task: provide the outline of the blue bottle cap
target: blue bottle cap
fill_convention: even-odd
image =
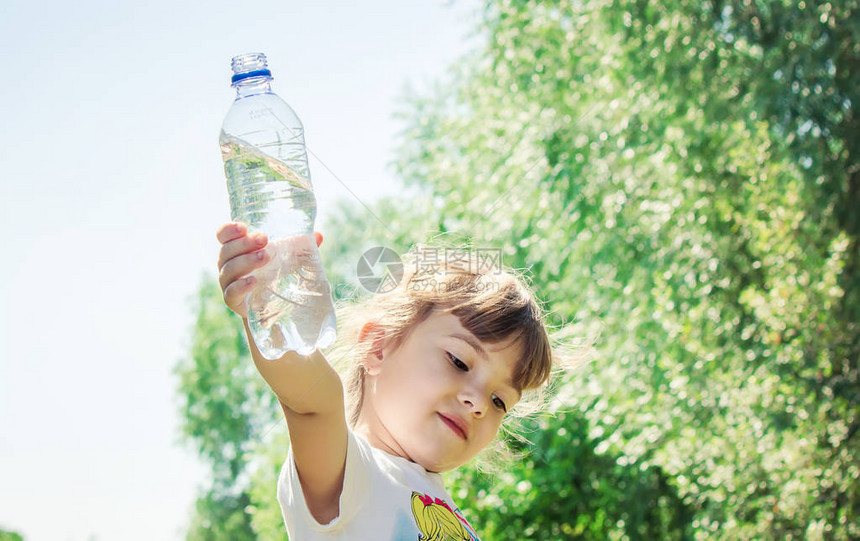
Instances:
[[[265,54],[261,53],[246,53],[232,58],[231,65],[234,74],[231,80],[233,84],[244,79],[255,77],[271,77],[271,73],[267,65],[267,60]]]

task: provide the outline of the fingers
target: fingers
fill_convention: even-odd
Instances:
[[[217,239],[222,244],[218,257],[219,281],[225,302],[230,309],[245,317],[246,313],[244,298],[257,285],[257,278],[248,275],[270,262],[271,256],[266,248],[268,244],[268,237],[262,232],[249,233],[246,225],[239,222],[230,222],[221,226],[216,233]],[[309,239],[305,236],[299,236],[292,240],[291,248],[298,251]],[[323,236],[320,232],[314,232],[314,240],[318,248],[322,244]]]
[[[270,257],[265,249],[261,249],[248,253],[242,253],[229,258],[220,266],[219,273],[219,283],[224,291],[234,282],[243,278],[255,270],[264,266],[269,261]],[[240,239],[230,242],[242,242]]]
[[[223,245],[235,240],[243,238],[247,235],[247,226],[240,222],[229,222],[221,226],[216,233],[219,242]],[[314,238],[318,248],[322,243],[324,238],[322,232],[314,231]],[[266,242],[261,242],[260,247],[265,246]]]
[[[232,310],[243,317],[247,316],[245,304],[244,300],[246,296],[254,287],[256,283],[256,277],[250,276],[245,278],[231,283],[223,290],[223,296],[226,305]]]
[[[247,275],[268,263],[270,256],[265,250],[268,240],[263,233],[254,233],[248,234],[247,225],[236,222],[232,222],[223,225],[218,229],[216,236],[222,245],[218,256],[219,281],[225,303],[232,310],[245,317],[244,297],[255,286],[256,278]]]
[[[247,226],[240,222],[228,222],[221,226],[216,233],[216,237],[221,244],[225,243],[240,237],[247,233]]]
[[[239,256],[263,249],[267,245],[268,240],[265,234],[261,232],[250,233],[252,234],[243,235],[223,243],[219,252],[218,265],[219,269],[223,267],[227,262]]]

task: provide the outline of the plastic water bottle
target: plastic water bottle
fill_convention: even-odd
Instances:
[[[249,53],[232,58],[232,85],[238,94],[222,124],[220,144],[228,188],[232,219],[246,223],[250,232],[263,231],[270,240],[266,248],[272,258],[266,266],[254,272],[258,285],[247,296],[248,321],[254,343],[264,357],[271,360],[279,358],[289,350],[305,355],[334,342],[336,325],[330,285],[327,280],[313,235],[316,205],[311,183],[302,124],[290,106],[271,90],[271,76],[264,53]]]

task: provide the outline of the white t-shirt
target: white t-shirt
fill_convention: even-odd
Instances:
[[[291,541],[337,540],[342,541],[409,541],[447,539],[467,541],[478,541],[478,537],[456,506],[445,489],[440,474],[427,472],[419,465],[372,447],[361,437],[349,430],[343,489],[339,501],[339,516],[322,526],[311,515],[304,498],[291,449],[280,473],[277,495]]]

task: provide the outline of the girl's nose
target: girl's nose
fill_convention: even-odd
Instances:
[[[473,415],[478,418],[482,418],[486,410],[486,401],[482,401],[473,394],[466,394],[460,399],[471,413]]]

